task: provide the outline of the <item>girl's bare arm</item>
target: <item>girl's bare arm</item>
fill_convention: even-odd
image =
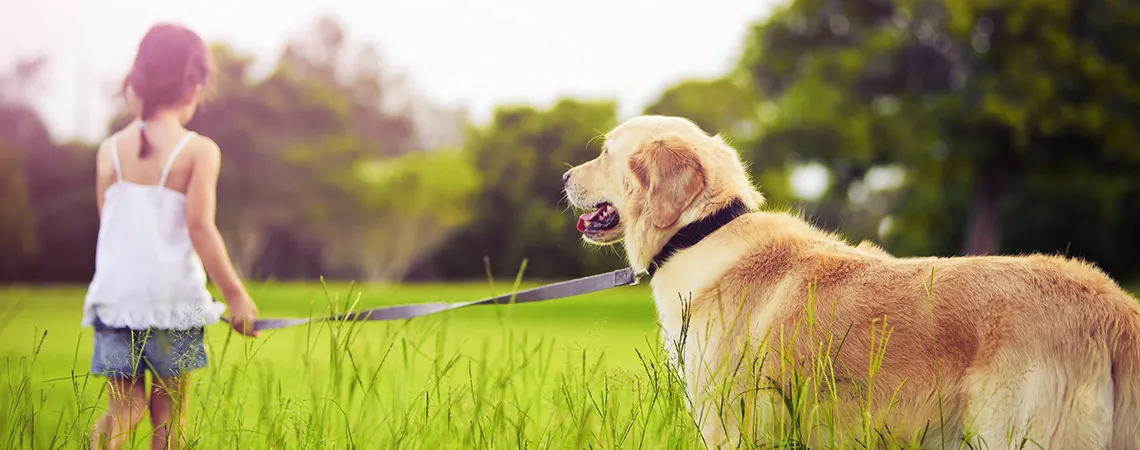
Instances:
[[[193,158],[187,191],[186,216],[191,239],[209,277],[218,285],[229,307],[231,324],[238,331],[248,335],[257,335],[251,328],[257,317],[257,308],[249,297],[239,276],[232,264],[225,244],[215,222],[216,212],[216,192],[220,169],[221,158],[220,149],[212,140],[202,138],[195,141],[199,148],[192,152]]]
[[[102,142],[96,153],[96,190],[97,210],[100,218],[105,196],[105,192],[110,185],[115,181],[116,173],[115,175],[109,141],[115,137],[113,135]]]

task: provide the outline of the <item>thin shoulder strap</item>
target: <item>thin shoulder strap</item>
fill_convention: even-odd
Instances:
[[[174,161],[184,147],[195,133],[190,130],[185,136],[174,148],[171,153],[166,162],[160,177],[159,186],[165,187],[168,176]]]
[[[113,165],[114,170],[116,175],[117,181],[123,181],[120,159],[119,159],[117,143],[118,138],[118,134],[116,134],[111,136],[110,143],[110,147]]]

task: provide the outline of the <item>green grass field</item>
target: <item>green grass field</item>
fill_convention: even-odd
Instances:
[[[194,374],[189,422],[190,448],[575,448],[625,448],[670,449],[703,448],[679,380],[664,364],[651,296],[644,285],[538,304],[470,308],[407,321],[316,325],[266,332],[258,339],[241,338],[219,323],[207,331],[211,365]],[[0,381],[0,449],[87,448],[91,424],[107,408],[103,379],[89,376],[92,330],[79,328],[83,289],[76,287],[0,288],[0,353],[4,366]],[[425,301],[467,301],[512,290],[512,285],[477,284],[370,286],[291,284],[256,286],[250,288],[265,317],[301,317],[345,310],[354,297],[360,300],[352,309]],[[804,436],[830,419],[826,398],[814,398],[805,384],[782,400],[797,419],[764,432],[767,448],[803,448]],[[874,442],[882,432],[868,425],[856,435],[835,444],[838,448],[883,448]],[[150,427],[146,420],[131,438],[131,448],[148,448]],[[809,382],[828,383],[826,375]],[[952,444],[949,448],[985,448]],[[827,372],[826,360],[816,370]]]
[[[211,366],[194,374],[189,427],[193,448],[699,448],[701,444],[678,384],[662,370],[653,303],[645,286],[637,286],[541,304],[470,308],[407,321],[317,325],[265,332],[257,339],[247,339],[218,324],[207,329]],[[4,362],[0,417],[0,448],[85,448],[92,423],[107,408],[103,379],[89,375],[92,330],[80,328],[82,287],[0,289],[0,354]],[[510,291],[512,286],[475,283],[463,285],[362,286],[358,297],[345,285],[295,284],[255,286],[250,289],[265,317],[304,317],[344,309],[352,297],[360,299],[353,309],[412,302],[471,300]],[[133,438],[133,448],[148,448],[150,427],[144,423]]]

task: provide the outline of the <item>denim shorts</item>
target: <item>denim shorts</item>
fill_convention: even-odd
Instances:
[[[204,329],[200,327],[184,330],[170,330],[158,329],[136,330],[125,328],[111,328],[96,319],[94,326],[94,350],[91,369],[93,374],[109,377],[135,377],[143,375],[145,370],[161,378],[176,377],[188,372],[205,367],[208,361],[204,338]]]

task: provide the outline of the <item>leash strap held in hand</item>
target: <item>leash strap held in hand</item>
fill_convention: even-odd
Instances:
[[[318,318],[259,319],[254,326],[254,330],[265,330],[285,328],[304,324],[329,321],[383,321],[408,319],[473,306],[536,302],[566,298],[624,286],[637,285],[638,277],[630,267],[620,270],[553,284],[509,294],[469,302],[451,303],[439,302],[390,306],[370,309]],[[224,322],[229,322],[228,318],[222,318]]]

